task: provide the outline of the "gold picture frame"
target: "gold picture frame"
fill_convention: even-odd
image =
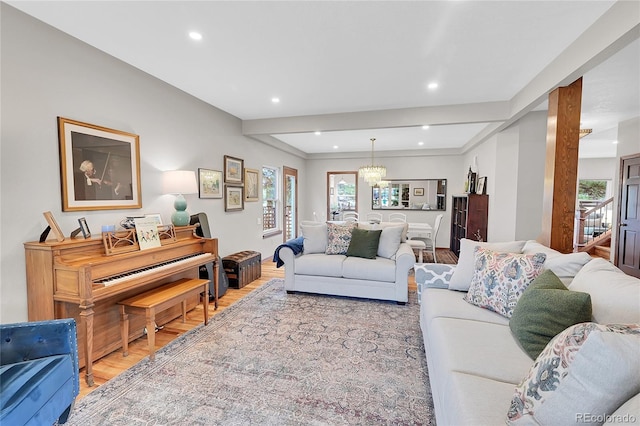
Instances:
[[[73,211],[125,209],[141,208],[140,161],[139,136],[134,134],[60,117],[58,119],[62,195],[62,211]]]
[[[244,200],[250,202],[259,200],[260,182],[260,170],[245,168],[245,193]]]

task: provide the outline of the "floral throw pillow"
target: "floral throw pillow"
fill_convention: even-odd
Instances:
[[[624,403],[639,392],[640,384],[640,370],[637,363],[640,358],[640,325],[636,324],[627,325],[617,324],[604,325],[588,322],[571,326],[553,338],[540,354],[522,383],[516,388],[507,417],[507,424],[512,425],[553,424],[602,424]]]
[[[352,230],[357,227],[357,222],[347,222],[343,224],[327,223],[327,230],[328,236],[326,254],[346,254],[351,241],[352,234]]]
[[[543,252],[532,255],[496,252],[477,246],[475,250],[475,261],[474,274],[465,300],[474,305],[494,311],[510,319],[518,300],[528,286],[542,271],[546,256]]]

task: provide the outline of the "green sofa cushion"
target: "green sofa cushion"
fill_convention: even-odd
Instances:
[[[522,347],[534,361],[551,339],[571,325],[591,321],[592,309],[590,294],[586,293],[568,290],[551,270],[545,270],[537,277],[525,291],[518,301],[509,323],[511,331]]]
[[[377,254],[380,237],[382,230],[365,230],[356,228],[353,229],[350,243],[346,253],[347,256],[358,257],[369,259],[375,259]]]

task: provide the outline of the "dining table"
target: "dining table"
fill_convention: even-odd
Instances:
[[[407,238],[431,238],[433,228],[429,223],[423,222],[408,222]]]

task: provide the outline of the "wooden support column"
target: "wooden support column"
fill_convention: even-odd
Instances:
[[[549,102],[546,149],[542,234],[539,240],[544,244],[563,253],[569,253],[573,251],[574,229],[576,202],[579,136],[582,89],[582,77],[568,86],[557,88],[549,94]]]

